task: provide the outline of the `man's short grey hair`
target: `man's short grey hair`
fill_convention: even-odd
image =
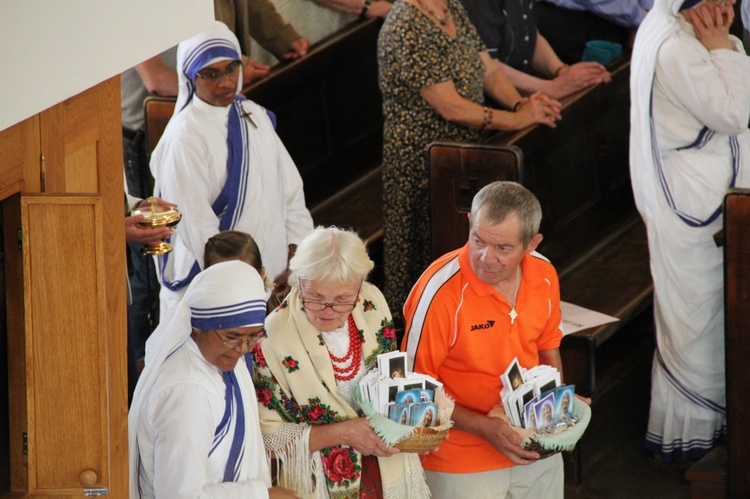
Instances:
[[[539,232],[542,216],[541,206],[534,194],[518,183],[506,181],[496,181],[482,188],[473,198],[471,210],[472,223],[477,218],[477,214],[481,208],[483,218],[493,225],[503,222],[510,213],[517,212],[522,224],[521,240],[524,245],[528,245],[533,236]]]
[[[321,281],[329,283],[342,284],[364,280],[372,269],[374,265],[367,252],[364,241],[353,231],[339,228],[334,226],[328,227],[319,226],[306,236],[298,246],[295,255],[291,260],[289,266],[291,272],[289,283],[293,286],[297,286],[300,279],[304,280]]]

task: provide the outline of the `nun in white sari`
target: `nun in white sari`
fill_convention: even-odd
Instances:
[[[288,260],[293,248],[313,228],[312,219],[305,205],[302,180],[294,163],[276,133],[273,115],[257,104],[236,95],[241,89],[242,74],[240,48],[236,37],[223,23],[217,22],[212,28],[181,43],[177,55],[179,90],[175,112],[153,153],[150,165],[155,181],[155,194],[176,203],[182,213],[182,218],[170,240],[174,251],[156,258],[161,284],[161,320],[167,320],[191,280],[201,269],[205,244],[210,237],[224,230],[239,230],[252,235],[259,247],[267,272],[284,284]]]
[[[291,491],[271,487],[270,473],[263,445],[253,384],[245,355],[262,337],[266,309],[264,285],[256,270],[239,260],[219,263],[200,273],[193,281],[169,323],[161,323],[152,336],[152,356],[137,384],[129,416],[130,498],[189,498],[210,497],[233,498],[296,497]]]
[[[667,461],[699,459],[725,435],[724,325],[723,304],[723,253],[711,236],[722,228],[721,205],[726,191],[733,186],[748,186],[750,167],[750,59],[745,54],[739,39],[727,33],[733,19],[733,0],[706,2],[699,0],[657,0],[638,30],[631,63],[631,113],[630,170],[636,205],[647,226],[652,274],[655,288],[654,305],[657,345],[652,371],[651,403],[646,446]]]

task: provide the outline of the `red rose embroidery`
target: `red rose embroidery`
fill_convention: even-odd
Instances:
[[[271,401],[272,397],[272,391],[267,388],[264,388],[256,390],[256,394],[259,402],[265,405],[266,405]]]
[[[259,367],[264,368],[266,367],[266,361],[261,348],[259,344],[257,344],[253,349],[252,353],[255,361],[259,366]]]
[[[396,333],[394,328],[391,328],[387,327],[383,329],[383,337],[387,339],[396,339]]]
[[[318,406],[314,406],[309,412],[308,410],[307,416],[309,421],[317,421],[321,416],[325,415],[325,411],[320,407]]]
[[[299,362],[291,357],[292,356],[286,356],[282,361],[282,365],[287,368],[288,372],[291,373],[295,371],[299,370]]]
[[[349,480],[356,479],[358,475],[355,470],[355,466],[352,460],[348,449],[340,448],[331,449],[331,452],[328,457],[323,456],[323,462],[326,474],[330,480],[337,483],[343,480]]]

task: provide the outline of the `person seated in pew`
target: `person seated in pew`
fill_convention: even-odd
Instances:
[[[561,117],[559,102],[542,93],[522,97],[504,73],[499,62],[488,54],[465,10],[458,0],[448,0],[447,6],[440,0],[406,0],[396,2],[381,29],[378,41],[379,84],[383,98],[384,129],[383,168],[384,200],[384,266],[386,299],[392,307],[397,326],[401,326],[401,308],[411,287],[430,260],[428,195],[422,187],[428,178],[425,150],[428,144],[437,140],[479,142],[497,130],[518,130],[536,124],[553,127]],[[497,109],[485,104],[485,92],[505,109]]]
[[[263,339],[265,314],[264,285],[256,270],[241,261],[227,261],[211,266],[196,277],[168,323],[161,323],[151,338],[153,355],[139,379],[129,417],[130,499],[215,497],[228,498],[297,498],[297,494],[287,489],[273,487],[260,430],[256,397],[245,355]]]
[[[280,15],[294,26],[304,36],[313,44],[334,33],[358,19],[372,19],[376,18],[385,19],[393,4],[391,0],[270,0]],[[252,54],[262,62],[272,66],[278,62],[278,57],[256,43],[252,48]]]
[[[611,81],[611,76],[604,66],[596,62],[582,62],[571,65],[563,63],[547,41],[537,28],[537,10],[535,1],[513,0],[461,0],[491,56],[499,61],[501,67],[512,84],[525,94],[540,91],[554,98],[559,99],[590,86]]]
[[[538,28],[545,34],[545,38],[564,63],[573,64],[581,61],[587,41],[600,40],[618,43],[626,50],[632,48],[635,32],[647,13],[653,7],[653,0],[540,0],[537,4]]]
[[[714,236],[723,226],[722,205],[729,187],[750,187],[750,92],[750,58],[745,54],[741,41],[729,33],[734,17],[734,0],[656,0],[637,32],[631,63],[631,106],[630,171],[635,203],[647,229],[651,272],[653,277],[656,345],[652,368],[651,404],[645,445],[664,463],[699,460],[727,436],[724,354],[724,291],[723,250],[715,244]]]
[[[443,383],[444,391],[456,401],[450,438],[441,444],[439,450],[426,456],[423,465],[433,499],[471,499],[479,497],[516,497],[563,498],[563,466],[560,454],[540,460],[540,455],[521,446],[522,439],[504,419],[493,417],[500,406],[501,376],[515,358],[527,369],[543,364],[555,367],[562,374],[562,363],[559,348],[562,338],[559,282],[556,270],[547,259],[535,251],[543,238],[539,231],[542,215],[541,206],[535,196],[519,183],[497,181],[485,186],[474,196],[469,217],[470,229],[467,245],[437,258],[424,272],[412,289],[404,308],[406,331],[400,350],[407,352],[408,370],[428,374]]]
[[[252,266],[258,271],[266,286],[267,313],[271,313],[281,302],[286,294],[273,294],[273,279],[265,272],[260,251],[254,239],[247,232],[228,230],[219,233],[209,238],[205,245],[204,258],[204,269],[221,261],[240,260]]]
[[[306,207],[301,177],[286,149],[275,132],[271,114],[255,103],[237,96],[241,86],[241,57],[237,37],[222,23],[217,21],[210,29],[179,44],[177,57],[181,85],[174,113],[151,157],[151,170],[155,180],[155,192],[181,206],[182,218],[170,241],[175,250],[157,258],[161,285],[161,321],[167,320],[186,287],[203,265],[205,244],[209,238],[223,230],[239,230],[253,234],[264,260],[266,270],[273,276],[277,293],[287,289],[288,262],[298,242],[313,228],[312,219]]]

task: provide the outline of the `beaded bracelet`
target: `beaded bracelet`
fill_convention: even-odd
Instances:
[[[485,131],[489,129],[492,122],[493,114],[493,108],[483,107],[483,123],[482,127]]]

